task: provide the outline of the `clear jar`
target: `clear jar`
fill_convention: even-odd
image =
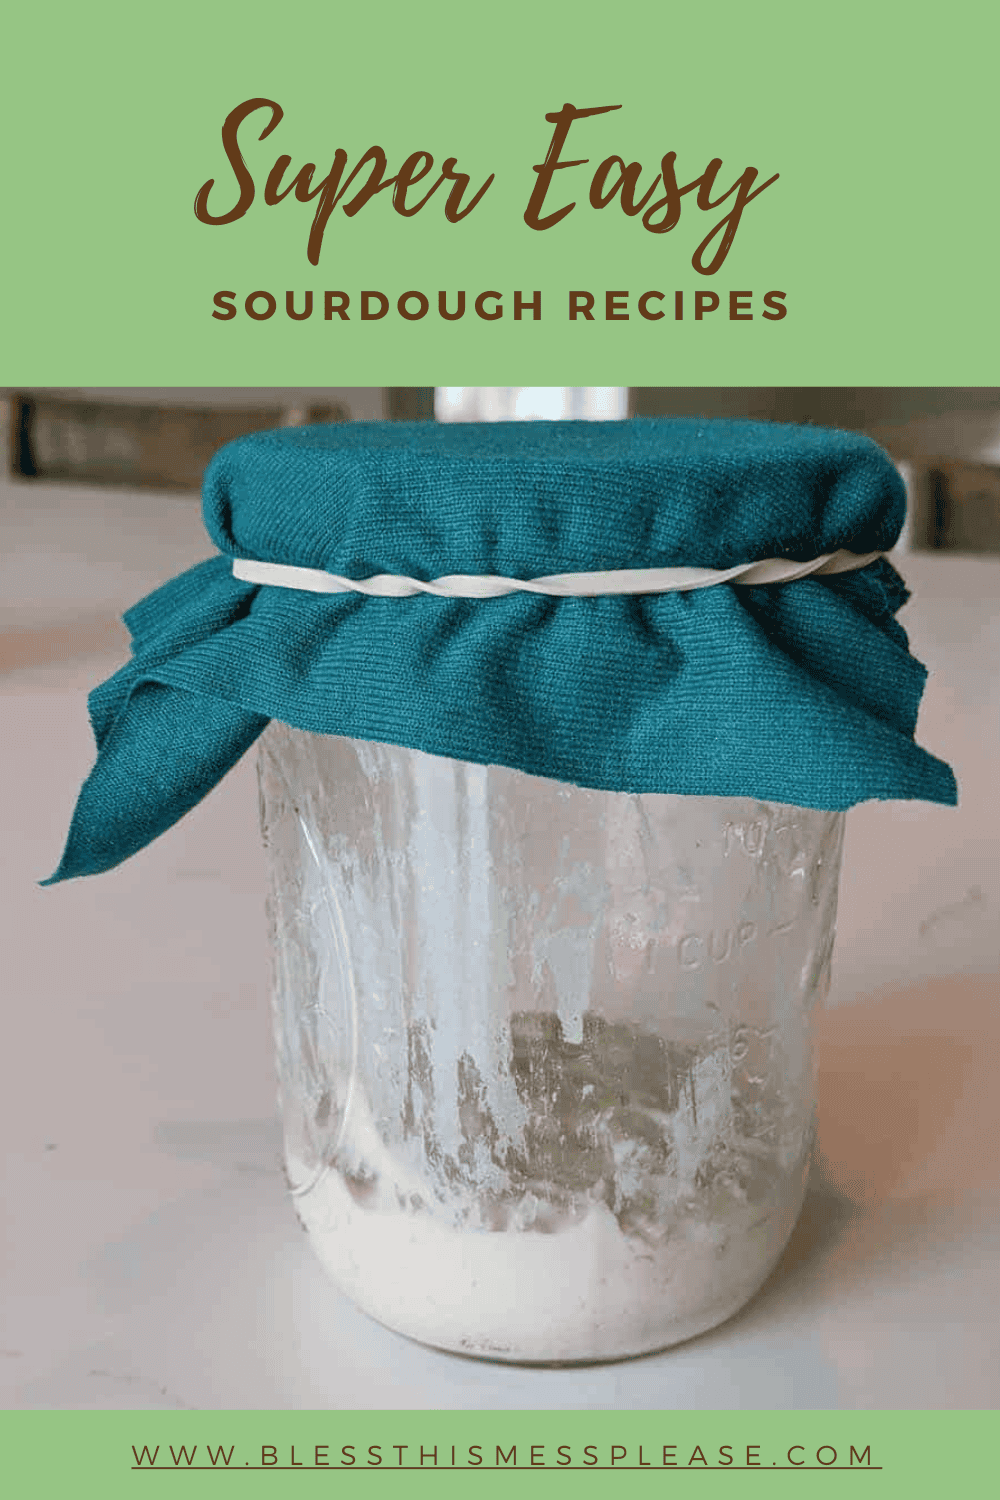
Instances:
[[[744,1304],[774,1267],[801,1208],[814,1128],[813,1009],[828,986],[844,815],[743,800],[594,792],[498,767],[472,765],[393,746],[314,735],[271,723],[260,745],[261,818],[269,862],[276,1043],[289,1181],[299,1217],[338,1287],[381,1323],[434,1347],[501,1360],[556,1363],[617,1358],[665,1347],[717,1325]]]

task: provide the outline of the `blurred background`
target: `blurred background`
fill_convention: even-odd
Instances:
[[[0,928],[7,1002],[0,1074],[1,1195],[9,1205],[0,1282],[0,1406],[42,1408],[828,1409],[990,1407],[1000,1402],[1000,1331],[995,1284],[1000,1245],[1000,734],[1000,388],[523,388],[45,389],[2,392],[0,473]],[[281,1175],[268,1000],[269,962],[252,754],[175,828],[109,875],[42,890],[37,883],[56,866],[77,789],[94,758],[85,695],[128,657],[122,611],[158,584],[211,553],[197,502],[200,474],[214,449],[244,431],[339,420],[627,419],[631,414],[745,417],[865,430],[891,453],[908,483],[909,520],[892,558],[914,595],[900,614],[914,653],[931,669],[916,738],[956,769],[960,807],[868,802],[848,814],[831,995],[820,1022],[818,1147],[805,1211],[780,1268],[743,1314],[705,1337],[660,1357],[581,1372],[511,1369],[433,1354],[379,1329],[330,1289],[298,1231]]]

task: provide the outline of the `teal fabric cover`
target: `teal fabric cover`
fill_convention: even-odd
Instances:
[[[495,763],[593,788],[754,798],[833,810],[875,797],[957,801],[952,771],[913,742],[925,674],[895,617],[908,593],[885,559],[857,572],[758,588],[721,585],[689,593],[566,600],[518,593],[487,601],[316,595],[233,580],[234,556],[322,569],[361,579],[383,571],[428,579],[448,573],[491,573],[524,578],[559,572],[689,565],[722,568],[771,556],[803,560],[843,547],[860,553],[891,548],[905,516],[904,486],[886,454],[863,436],[805,426],[684,419],[594,423],[353,423],[261,433],[232,442],[215,456],[204,477],[204,517],[218,555],[162,587],[127,613],[133,659],[89,699],[99,756],[79,796],[62,862],[51,881],[108,870],[151,841],[205,796],[274,718],[306,730],[389,742],[478,763]]]

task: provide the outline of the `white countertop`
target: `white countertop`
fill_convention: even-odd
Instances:
[[[42,891],[35,883],[55,867],[77,785],[93,760],[84,693],[120,662],[125,634],[112,617],[155,580],[205,553],[192,500],[157,500],[157,542],[145,534],[152,502],[11,485],[17,512],[4,523],[17,553],[0,615],[3,809],[5,1034],[0,1061],[4,1170],[4,1266],[0,1296],[0,1405],[9,1408],[641,1408],[995,1408],[1000,1397],[1000,1085],[1000,821],[998,725],[1000,706],[1000,560],[916,554],[900,563],[917,596],[902,615],[916,651],[934,670],[920,719],[920,742],[955,765],[963,796],[959,810],[912,804],[869,804],[849,814],[832,995],[821,1025],[819,1153],[804,1213],[779,1270],[745,1310],[723,1327],[671,1352],[617,1365],[562,1371],[503,1367],[430,1352],[369,1322],[328,1284],[285,1199],[274,1099],[263,901],[252,756],[177,828],[111,875]],[[70,542],[64,507],[77,496]]]

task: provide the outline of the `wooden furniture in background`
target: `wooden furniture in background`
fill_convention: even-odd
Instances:
[[[246,433],[280,427],[346,420],[348,412],[337,403],[304,407],[206,407],[160,406],[71,399],[46,393],[14,394],[11,399],[11,472],[22,478],[169,491],[199,490],[205,465],[219,447]]]
[[[917,539],[916,544],[968,553],[1000,552],[1000,467],[946,459],[935,461],[926,469],[930,503],[925,510],[928,524],[924,539]]]

